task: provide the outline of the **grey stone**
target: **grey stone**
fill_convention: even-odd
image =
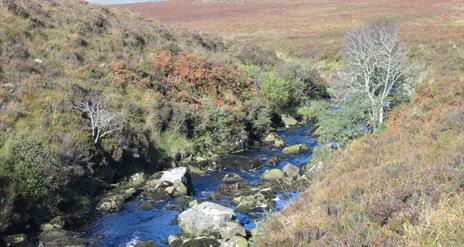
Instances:
[[[178,217],[179,221],[179,225],[182,230],[186,235],[191,236],[195,236],[210,235],[216,233],[220,233],[222,228],[225,227],[227,222],[231,222],[235,218],[235,214],[233,210],[215,203],[209,202],[204,202],[194,206],[181,213]]]
[[[292,177],[296,177],[300,175],[300,171],[299,167],[296,166],[290,163],[287,163],[282,169],[286,176]]]

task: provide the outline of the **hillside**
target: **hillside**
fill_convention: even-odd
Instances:
[[[342,149],[334,151],[320,162],[321,170],[312,178],[312,183],[293,205],[263,221],[255,238],[257,246],[461,246],[464,241],[464,210],[462,206],[464,198],[464,65],[464,32],[462,3],[457,1],[331,1],[304,0],[300,1],[252,1],[220,3],[193,1],[184,1],[116,6],[114,8],[128,8],[172,26],[180,26],[223,35],[228,38],[258,42],[276,50],[312,58],[330,79],[340,65],[341,49],[345,33],[368,19],[384,15],[402,23],[401,35],[409,49],[411,61],[415,60],[418,64],[418,84],[410,101],[395,108],[390,114],[384,130],[361,137]],[[177,6],[196,10],[182,13],[174,11]]]
[[[108,9],[91,5],[83,1],[54,0],[50,1],[32,0],[2,0],[0,7],[0,195],[0,232],[13,233],[36,229],[45,221],[64,212],[78,212],[81,219],[93,206],[93,198],[114,183],[137,171],[154,172],[173,165],[174,157],[183,158],[188,154],[205,155],[243,150],[255,144],[271,127],[279,125],[279,114],[299,104],[298,99],[294,95],[299,87],[316,86],[317,90],[308,93],[305,97],[324,97],[324,88],[313,72],[306,73],[303,81],[296,82],[290,76],[285,79],[277,79],[287,74],[285,68],[293,69],[296,62],[289,66],[272,52],[253,46],[227,42],[184,30],[172,30],[128,12]],[[282,102],[274,102],[275,93],[271,87],[277,80],[288,91]],[[258,84],[270,89],[266,91],[258,91]]]
[[[261,227],[257,246],[461,246],[464,241],[464,216],[463,212],[464,190],[464,68],[464,43],[460,40],[448,41],[421,48],[417,55],[427,64],[427,75],[417,89],[411,102],[398,107],[392,112],[384,132],[364,136],[343,149],[334,152],[320,164],[322,168],[314,178],[312,183],[293,205],[271,217]]]
[[[368,19],[381,16],[392,18],[403,24],[402,34],[406,40],[416,42],[424,42],[424,36],[430,42],[444,40],[449,36],[456,38],[462,37],[463,28],[462,23],[463,12],[461,0],[435,0],[425,1],[421,0],[405,1],[398,0],[350,1],[328,0],[274,0],[264,1],[256,0],[234,1],[194,1],[178,0],[138,4],[116,5],[111,7],[119,9],[130,9],[148,18],[155,19],[166,25],[176,27],[183,27],[211,34],[216,34],[229,39],[247,40],[283,52],[317,58],[336,55],[340,47],[340,40],[346,31],[362,23]]]

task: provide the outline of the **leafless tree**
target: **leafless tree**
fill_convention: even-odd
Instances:
[[[123,123],[116,113],[109,111],[106,103],[104,99],[100,96],[89,96],[83,100],[76,102],[76,108],[87,115],[90,120],[91,134],[93,143],[97,144],[100,139],[115,132],[119,131],[123,128]]]
[[[405,77],[409,69],[405,48],[398,35],[399,31],[399,26],[395,23],[386,19],[381,19],[369,22],[362,27],[349,32],[346,37],[346,46],[348,66],[344,77],[343,84],[349,92],[359,92],[366,97],[370,104],[369,116],[373,129],[377,128],[383,123],[385,116],[385,111],[388,106],[388,99],[395,91],[406,83]]]

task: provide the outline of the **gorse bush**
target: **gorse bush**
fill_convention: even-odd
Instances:
[[[204,105],[205,109],[202,117],[196,129],[196,134],[198,137],[197,146],[197,150],[206,149],[212,151],[221,151],[234,150],[242,148],[247,140],[247,136],[244,125],[236,120],[233,113],[224,106],[217,106],[210,102]]]
[[[260,94],[269,101],[271,105],[278,108],[282,108],[288,105],[291,96],[290,91],[289,82],[279,77],[273,73],[268,72],[263,74],[261,78],[260,89]]]
[[[39,142],[24,135],[15,135],[8,139],[2,149],[0,159],[2,163],[0,167],[0,173],[10,181],[14,186],[16,191],[16,195],[21,197],[28,198],[35,200],[41,199],[48,196],[49,194],[58,192],[68,181],[67,177],[69,173],[62,165],[62,162],[58,155]]]

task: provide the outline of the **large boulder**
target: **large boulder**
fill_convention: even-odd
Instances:
[[[266,144],[271,145],[275,147],[282,147],[286,146],[286,144],[282,137],[277,134],[278,133],[272,132],[265,137],[263,141]]]
[[[241,235],[245,233],[244,228],[234,221],[235,217],[235,212],[231,209],[212,202],[204,202],[194,206],[181,213],[178,217],[180,227],[185,235],[193,237],[215,235],[219,234],[222,237],[229,237],[235,235]]]
[[[294,118],[288,115],[284,114],[282,114],[281,117],[282,121],[284,124],[286,128],[292,127],[297,125],[298,123],[298,121]]]
[[[309,146],[305,144],[296,144],[298,145],[294,145],[284,148],[283,151],[284,154],[296,154],[307,151],[309,150]]]
[[[290,163],[287,163],[282,169],[286,176],[292,177],[296,177],[300,175],[300,171],[299,167],[296,166]]]
[[[281,170],[277,169],[270,169],[266,171],[265,171],[262,176],[262,180],[270,181],[279,179],[284,177],[284,173]]]

